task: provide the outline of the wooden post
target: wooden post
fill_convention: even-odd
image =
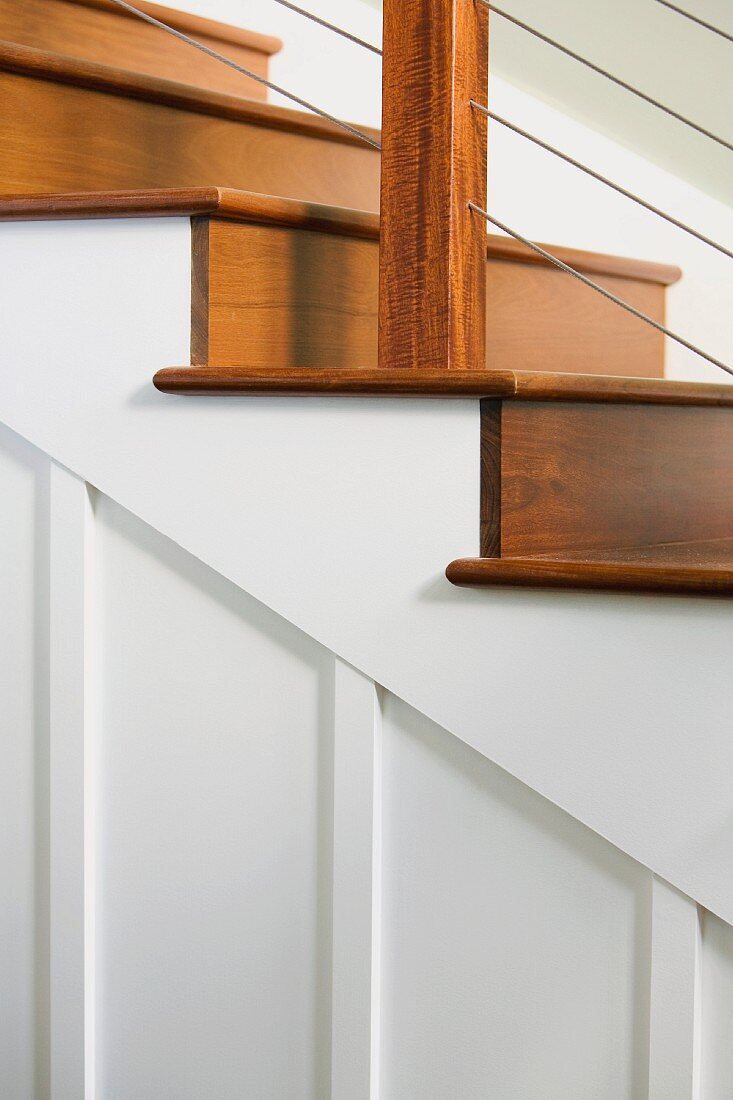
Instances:
[[[488,79],[488,9],[476,0],[384,0],[384,32],[379,336],[379,363],[381,368],[485,369],[485,336],[486,224],[468,209],[468,202],[486,203],[487,119],[469,105],[471,99],[486,104]]]

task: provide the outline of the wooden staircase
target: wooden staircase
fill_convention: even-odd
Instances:
[[[150,188],[185,188],[216,185],[376,211],[379,205],[379,154],[351,134],[314,115],[264,103],[263,87],[151,27],[111,8],[102,0],[32,0],[31,4],[0,0],[0,96],[4,105],[0,149],[0,193],[15,194]],[[279,41],[165,10],[165,17],[263,76]]]
[[[163,367],[154,378],[159,391],[182,394],[321,394],[455,397],[481,401],[480,456],[482,479],[479,556],[450,563],[447,577],[457,585],[518,585],[733,595],[733,387],[665,382],[663,337],[510,239],[486,235],[487,340],[485,370],[396,369],[378,358],[379,268],[379,154],[328,122],[261,102],[232,95],[230,75],[208,65],[186,69],[188,84],[178,83],[180,58],[155,29],[128,19],[102,0],[54,0],[51,19],[39,19],[39,0],[19,11],[9,0],[0,0],[0,34],[16,37],[0,46],[0,91],[6,105],[0,154],[0,219],[175,217],[191,219],[191,364]],[[554,255],[662,324],[666,288],[681,277],[676,267],[554,247]],[[183,27],[228,45],[264,73],[277,42],[175,15]],[[123,41],[124,69],[111,45]],[[74,34],[81,14],[86,35]]]

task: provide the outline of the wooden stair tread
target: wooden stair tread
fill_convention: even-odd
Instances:
[[[162,78],[183,81],[202,88],[263,100],[267,97],[265,87],[256,80],[247,78],[142,20],[107,0],[6,0],[0,0],[0,40]],[[140,0],[139,10],[225,55],[260,77],[267,78],[270,57],[283,47],[279,39]]]
[[[225,187],[192,187],[188,188],[155,188],[130,190],[67,192],[43,194],[0,195],[0,220],[16,220],[164,216],[196,216],[205,214],[236,220],[296,227],[379,240],[379,216],[375,213]],[[668,286],[678,281],[683,274],[678,266],[663,263],[544,244],[545,248],[570,265],[586,273],[621,277]],[[487,259],[548,267],[552,265],[510,238],[487,232]],[[271,110],[279,121],[283,115],[310,120],[313,116],[267,105],[253,104],[257,118],[268,118]]]
[[[54,82],[74,85],[115,95],[164,105],[188,111],[246,122],[270,128],[326,137],[335,141],[370,149],[358,137],[317,115],[227,93],[215,91],[184,83],[7,41],[0,41],[0,71],[22,74]],[[378,141],[379,132],[367,127],[360,128]]]
[[[733,596],[733,539],[728,541],[727,554],[719,547],[708,547],[700,542],[691,554],[700,558],[698,563],[682,564],[674,553],[668,562],[657,549],[650,561],[628,560],[578,560],[570,555],[564,558],[474,558],[458,559],[450,563],[445,573],[450,582],[461,587],[492,587],[497,586],[593,590],[617,592],[681,595]]]
[[[268,368],[277,390],[303,384],[336,389],[348,381],[344,375],[299,376],[290,383],[279,371],[295,367],[320,370],[361,368],[354,385],[380,388],[388,383],[383,371],[370,384],[364,371],[378,368],[377,324],[379,217],[362,209],[262,194],[250,188],[200,187],[118,189],[0,197],[0,220],[188,216],[192,223],[192,265],[195,270],[191,362],[231,369]],[[487,366],[492,372],[516,369],[650,378],[663,376],[664,338],[548,264],[536,262],[533,253],[500,236],[487,234]],[[665,288],[680,276],[678,267],[557,247],[553,251],[653,317],[663,321]],[[314,141],[311,153],[321,166],[348,156],[356,159],[340,183],[338,173],[321,171],[322,186],[342,190],[364,185],[359,158],[373,159],[371,151]],[[452,372],[445,387],[440,371],[425,383],[438,392],[468,391],[477,379],[470,375],[465,390]],[[275,136],[255,127],[246,136],[246,143],[260,135],[270,148]],[[237,373],[233,388],[246,389],[249,383]],[[400,388],[398,373],[389,384],[390,393]],[[409,376],[411,390],[420,383],[415,374]],[[202,384],[215,387],[217,380],[207,377]],[[261,378],[252,379],[261,390]]]
[[[556,374],[518,371],[456,371],[309,369],[278,370],[187,366],[163,368],[156,373],[154,383],[161,392],[191,394],[274,395],[278,394],[411,397],[498,398],[502,400],[650,405],[733,407],[733,385],[595,375]]]
[[[528,555],[526,560],[555,561],[561,559],[566,562],[583,564],[634,565],[651,568],[674,566],[697,569],[733,569],[733,536],[729,537],[688,542],[664,543],[647,546],[636,546],[602,549],[566,551],[561,554],[549,555],[544,554]]]

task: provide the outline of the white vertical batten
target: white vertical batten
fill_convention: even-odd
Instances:
[[[93,1032],[94,960],[93,889],[93,815],[89,812],[91,797],[90,722],[90,636],[93,517],[87,484],[63,468],[52,462],[50,485],[50,612],[49,635],[50,714],[50,992],[51,1100],[94,1100]]]
[[[336,657],[335,662],[334,801],[332,1019],[332,1100],[377,1100],[379,1085],[379,1001],[381,893],[381,712],[376,684]]]
[[[701,933],[698,905],[691,899],[654,875],[652,885],[651,983],[650,1013],[649,1100],[700,1100],[700,1017]]]

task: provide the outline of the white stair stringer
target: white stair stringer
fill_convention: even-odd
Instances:
[[[154,392],[150,380],[156,368],[188,361],[190,227],[187,219],[2,225],[0,418],[8,427],[364,673],[728,923],[733,921],[733,884],[729,872],[733,825],[730,658],[733,644],[728,605],[711,601],[455,590],[445,582],[442,569],[453,558],[476,550],[478,539],[478,404],[470,401],[297,399],[170,399]]]

